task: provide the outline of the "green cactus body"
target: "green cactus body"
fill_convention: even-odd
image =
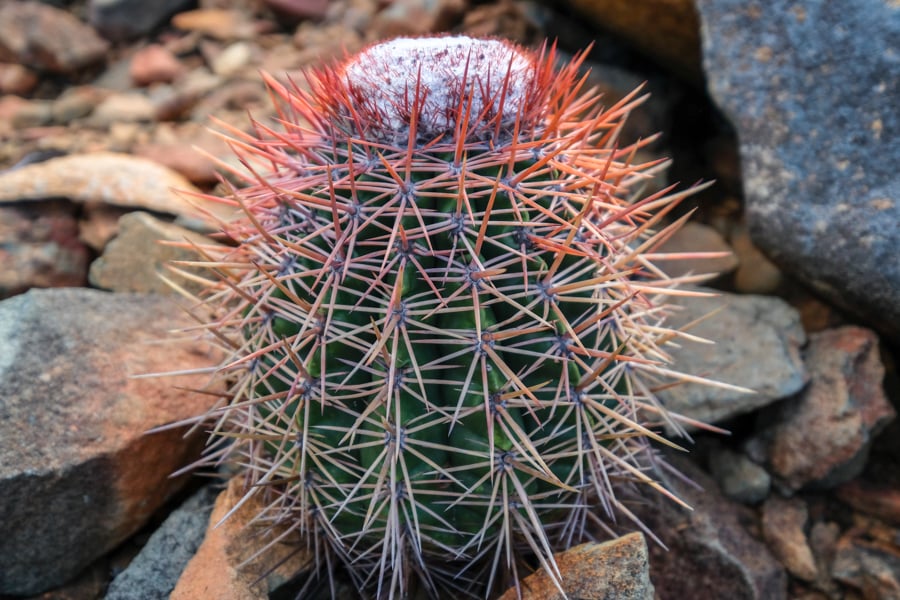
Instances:
[[[258,125],[253,135],[235,133],[235,147],[252,171],[232,197],[245,216],[224,226],[238,245],[209,264],[222,278],[204,301],[219,314],[209,328],[228,343],[231,357],[220,371],[231,390],[214,434],[245,467],[254,493],[265,493],[270,506],[260,520],[288,525],[347,566],[360,588],[384,597],[403,595],[414,577],[432,594],[446,586],[480,595],[491,594],[517,576],[530,555],[554,573],[552,551],[586,535],[595,510],[629,513],[616,496],[617,485],[650,483],[652,427],[667,417],[648,391],[665,375],[664,293],[673,286],[647,255],[660,240],[658,219],[685,194],[658,194],[635,202],[630,192],[657,164],[631,164],[637,145],[617,141],[623,119],[638,101],[634,95],[603,111],[577,74],[578,60],[557,71],[554,51],[534,53],[501,41],[448,37],[395,41],[373,47],[343,64],[309,74],[310,92],[267,80],[279,104],[281,130]]]

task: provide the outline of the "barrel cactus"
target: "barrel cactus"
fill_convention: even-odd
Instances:
[[[303,86],[265,76],[279,115],[274,126],[256,122],[252,134],[230,129],[231,143],[245,168],[231,173],[242,181],[223,199],[242,215],[222,225],[232,244],[225,249],[202,249],[212,280],[202,302],[213,313],[205,328],[230,354],[215,376],[229,390],[214,411],[206,464],[233,460],[246,474],[248,492],[266,500],[257,521],[278,527],[280,543],[295,535],[312,553],[320,576],[342,564],[361,592],[383,598],[455,590],[463,595],[490,596],[539,566],[559,579],[552,552],[605,530],[613,520],[638,522],[623,499],[640,487],[667,493],[654,474],[661,426],[680,427],[654,397],[654,390],[684,378],[668,366],[664,346],[679,334],[665,327],[666,299],[679,286],[653,263],[664,256],[654,251],[679,224],[664,225],[664,216],[692,191],[666,189],[640,198],[640,190],[662,163],[634,161],[644,142],[628,143],[619,138],[625,118],[641,100],[637,91],[606,109],[585,83],[578,57],[562,67],[552,46],[532,51],[501,40],[446,36],[385,41],[339,63],[308,72]]]

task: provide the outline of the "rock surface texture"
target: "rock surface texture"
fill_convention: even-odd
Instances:
[[[562,578],[562,586],[568,597],[583,600],[602,600],[613,598],[620,600],[654,600],[654,587],[650,580],[648,547],[641,533],[631,533],[620,538],[601,543],[585,543],[554,556]],[[521,597],[513,587],[498,600],[563,600],[565,597],[551,578],[542,570],[521,581]]]
[[[705,67],[711,94],[735,126],[740,140],[748,222],[753,240],[781,266],[845,309],[852,311],[895,339],[900,339],[900,260],[896,259],[900,241],[900,143],[900,62],[897,58],[897,41],[900,37],[900,4],[881,0],[854,0],[850,2],[710,0],[696,2],[701,16]]]
[[[183,443],[183,428],[146,436],[147,430],[206,410],[211,398],[174,388],[173,378],[133,378],[137,374],[171,370],[174,364],[186,369],[206,367],[213,359],[203,345],[160,343],[170,329],[189,326],[189,321],[170,299],[78,289],[33,290],[0,303],[0,467],[0,594],[32,595],[62,584],[137,530],[182,483],[168,475],[188,462],[198,449],[198,444]],[[203,387],[207,376],[178,377],[177,383],[190,388]]]

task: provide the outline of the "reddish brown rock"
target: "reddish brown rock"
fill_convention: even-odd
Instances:
[[[36,206],[13,206],[0,208],[0,298],[8,297],[34,287],[49,287],[80,286],[85,284],[88,264],[88,249],[78,240],[78,225],[72,207],[57,202]]]
[[[195,184],[209,184],[217,182],[217,167],[215,162],[205,154],[197,150],[189,140],[182,143],[156,143],[140,145],[133,151],[136,155],[153,161],[179,173]]]
[[[121,217],[128,212],[128,208],[100,204],[86,206],[79,224],[79,239],[99,253],[103,251],[106,245],[118,233],[118,222]]]
[[[63,583],[136,531],[183,482],[168,475],[193,459],[202,439],[184,440],[184,428],[148,435],[148,429],[205,412],[213,397],[184,391],[184,387],[200,389],[208,379],[204,374],[174,378],[134,378],[140,374],[210,367],[217,359],[204,344],[171,340],[169,331],[192,324],[171,299],[79,289],[33,290],[0,303],[0,443],[0,565],[0,594],[35,594]]]
[[[109,49],[108,43],[97,35],[91,27],[81,22],[69,12],[36,1],[0,2],[0,60],[19,63],[32,68],[61,73],[68,73],[101,61]]]
[[[520,589],[511,588],[498,600],[562,600],[566,597],[582,600],[604,600],[610,598],[621,600],[654,600],[654,587],[650,580],[647,545],[642,534],[632,533],[604,543],[585,543],[554,556],[562,577],[561,584],[566,596],[561,593],[555,581],[543,569],[528,577],[520,583]]]
[[[873,331],[857,327],[844,327],[813,334],[804,359],[810,374],[810,383],[796,398],[786,401],[775,418],[776,426],[761,435],[768,443],[768,458],[772,472],[789,488],[795,490],[813,484],[819,487],[830,487],[851,479],[861,472],[873,436],[895,417],[895,411],[887,400],[882,385],[885,370],[879,358],[878,339]]]
[[[809,513],[804,502],[799,499],[786,499],[774,496],[766,501],[762,509],[762,532],[768,546],[791,574],[800,579],[810,582],[817,578],[818,572],[814,556],[804,532]]]
[[[129,71],[133,82],[140,87],[161,82],[168,83],[177,78],[185,69],[172,52],[159,44],[150,44],[136,52],[132,58]]]
[[[209,528],[196,556],[188,563],[169,599],[174,600],[194,600],[200,598],[214,598],[218,600],[267,600],[269,592],[296,576],[309,563],[310,557],[301,545],[286,543],[278,543],[254,557],[259,552],[276,537],[277,532],[262,533],[249,523],[263,507],[262,500],[253,497],[222,521],[246,493],[242,478],[236,477],[229,482],[228,486],[219,496],[209,520]]]

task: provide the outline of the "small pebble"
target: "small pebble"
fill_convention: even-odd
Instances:
[[[326,15],[329,4],[329,0],[263,0],[264,4],[275,11],[279,16],[297,19],[320,19]]]
[[[155,120],[156,108],[152,101],[145,95],[138,93],[118,93],[110,96],[98,105],[91,116],[91,124],[97,127],[108,127],[117,122],[145,122]]]
[[[151,44],[139,50],[132,58],[130,69],[130,74],[133,82],[139,86],[145,86],[155,83],[167,83],[172,81],[184,72],[184,67],[171,51],[158,44]]]
[[[96,106],[101,103],[105,96],[105,92],[92,86],[81,86],[68,89],[58,98],[53,102],[52,111],[53,122],[60,124],[67,124],[77,119],[85,117],[91,114]]]
[[[252,49],[249,43],[243,42],[237,42],[227,47],[214,57],[210,65],[213,72],[219,76],[226,77],[234,75],[249,63],[252,57]]]
[[[199,32],[215,39],[226,41],[230,40],[251,38],[255,33],[255,28],[252,23],[246,20],[245,15],[235,10],[213,9],[199,9],[176,14],[172,20],[172,24],[180,29]]]
[[[19,64],[11,63],[0,63],[0,94],[10,94],[25,95],[32,91],[38,82],[38,77],[33,71]]]
[[[11,122],[13,127],[22,128],[46,125],[52,123],[52,109],[53,103],[49,100],[36,100],[23,100],[18,106],[11,116]]]
[[[771,485],[771,478],[764,468],[755,463],[743,454],[731,451],[725,448],[720,448],[710,454],[710,470],[717,481],[723,493],[732,500],[746,504],[755,504],[762,501],[768,496]]]

